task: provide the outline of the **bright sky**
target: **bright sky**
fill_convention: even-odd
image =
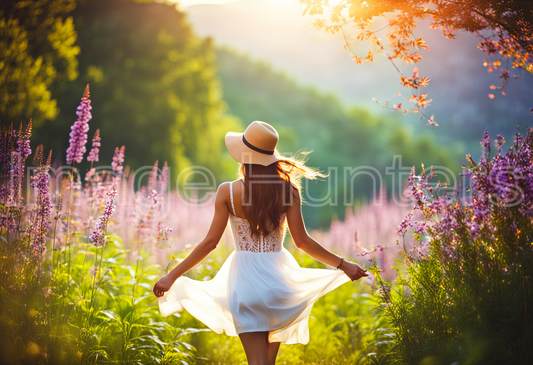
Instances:
[[[239,0],[181,0],[177,0],[182,7],[185,7],[198,4],[221,4],[238,1]]]
[[[198,4],[222,4],[234,2],[235,2],[240,0],[171,0],[171,2],[175,2],[179,3],[181,7],[185,7]],[[275,3],[280,4],[293,3],[298,0],[268,0]]]

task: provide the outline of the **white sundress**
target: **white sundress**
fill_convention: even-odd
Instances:
[[[229,256],[213,279],[206,281],[193,280],[184,276],[178,278],[168,292],[158,298],[160,313],[166,317],[185,309],[192,315],[216,333],[225,333],[232,336],[247,332],[269,331],[269,342],[281,342],[287,344],[307,344],[309,340],[308,320],[313,305],[316,300],[351,279],[341,270],[301,268],[289,251],[282,246],[285,233],[285,214],[282,215],[282,224],[280,228],[259,239],[252,236],[249,221],[236,216],[233,201],[232,183],[230,183],[230,193],[233,212],[229,219],[235,246],[235,250]]]

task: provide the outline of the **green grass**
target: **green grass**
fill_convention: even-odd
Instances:
[[[71,254],[64,245],[60,251],[49,251],[42,265],[44,270],[37,274],[31,262],[23,259],[31,247],[23,240],[17,241],[19,251],[3,250],[0,265],[3,271],[0,316],[0,329],[5,337],[0,363],[12,364],[246,364],[245,354],[238,338],[212,332],[185,311],[163,318],[159,312],[157,299],[152,294],[152,286],[166,272],[164,267],[153,263],[150,245],[140,247],[140,260],[136,254],[139,247],[129,249],[118,236],[108,236],[108,242],[103,248],[82,242],[80,234],[76,232],[72,237]],[[365,282],[349,282],[327,294],[315,303],[310,319],[310,342],[306,345],[281,345],[277,364],[358,364],[377,363],[386,358],[389,344],[382,342],[389,336],[385,319],[378,314],[379,298]],[[214,277],[233,249],[222,242],[211,255],[185,275],[197,280],[208,280]],[[301,266],[320,268],[325,266],[295,248],[293,254]],[[189,252],[179,252],[178,258],[184,258]]]

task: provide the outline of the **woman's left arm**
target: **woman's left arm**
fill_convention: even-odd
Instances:
[[[204,239],[200,242],[186,258],[170,272],[164,276],[154,285],[153,292],[157,298],[162,296],[173,284],[177,279],[195,266],[207,257],[211,251],[215,249],[219,242],[223,234],[226,227],[229,214],[225,197],[229,195],[229,186],[226,182],[218,187],[215,200],[215,213],[211,225],[207,234]]]

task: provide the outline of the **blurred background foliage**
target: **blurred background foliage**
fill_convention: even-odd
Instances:
[[[74,81],[78,76],[78,56],[80,49],[76,42],[76,33],[72,16],[67,16],[76,6],[76,0],[29,0],[25,1],[3,0],[0,9],[0,82],[0,118],[3,124],[32,118],[39,123],[57,118],[59,111],[57,102],[50,89],[53,82]]]
[[[43,0],[38,2],[8,1],[1,5],[2,50],[11,58],[1,66],[0,88],[10,91],[1,95],[0,118],[3,126],[33,118],[36,130],[31,144],[53,148],[53,159],[63,161],[67,147],[69,130],[86,84],[90,84],[93,118],[90,122],[89,139],[98,127],[102,138],[102,164],[110,164],[114,147],[126,146],[125,163],[134,169],[153,164],[155,160],[168,161],[171,169],[171,187],[175,189],[178,173],[188,166],[199,165],[211,170],[217,184],[237,176],[237,166],[225,149],[223,138],[227,131],[242,131],[252,120],[263,120],[275,126],[280,132],[279,150],[289,155],[302,150],[315,150],[309,157],[309,164],[327,172],[330,167],[339,169],[339,173],[332,172],[327,180],[310,183],[307,187],[308,203],[326,197],[333,191],[332,203],[319,209],[303,209],[306,220],[311,227],[326,227],[334,217],[344,218],[345,206],[371,200],[374,185],[371,175],[377,171],[383,176],[389,194],[398,194],[402,187],[397,183],[394,187],[384,169],[393,164],[393,155],[401,155],[401,166],[424,165],[457,166],[465,151],[464,145],[444,146],[433,137],[434,130],[413,127],[394,114],[377,114],[363,107],[347,106],[335,95],[301,85],[285,73],[275,70],[267,64],[231,49],[216,45],[211,38],[198,38],[183,12],[172,5],[149,1],[117,0],[70,1],[62,0]],[[375,171],[358,177],[350,184],[343,168],[365,168]],[[28,73],[29,65],[42,67]],[[201,175],[190,179],[205,180]],[[23,104],[13,103],[9,98],[13,98]],[[82,172],[88,167],[82,164]]]
[[[90,83],[93,112],[92,128],[99,128],[103,141],[102,154],[110,158],[115,147],[125,145],[127,162],[133,168],[150,165],[156,160],[168,161],[175,172],[194,164],[205,166],[217,176],[223,175],[218,156],[223,147],[223,138],[225,130],[235,126],[235,119],[225,114],[216,72],[216,61],[211,40],[196,38],[183,14],[170,5],[151,3],[138,3],[128,0],[118,0],[110,1],[98,0],[80,3],[73,13],[80,47],[79,66],[80,76],[73,82],[55,83],[53,91],[62,112],[55,120],[43,124],[36,135],[59,152],[65,150],[68,128],[72,123],[75,107],[79,100],[79,92],[85,84]]]

